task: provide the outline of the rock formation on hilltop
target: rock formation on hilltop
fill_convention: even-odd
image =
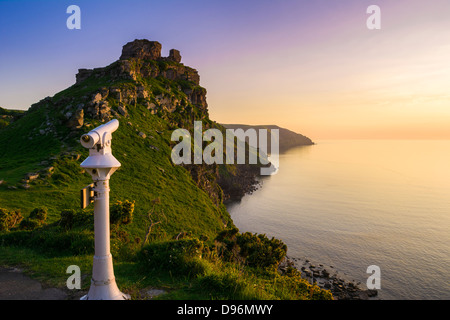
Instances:
[[[158,60],[161,56],[161,52],[162,46],[159,42],[155,41],[151,41],[144,39],[142,40],[137,40],[130,42],[123,46],[122,55],[120,56],[120,60],[128,60],[134,58],[148,60]]]
[[[179,80],[192,81],[198,86],[200,82],[200,78],[198,73],[195,69],[185,66],[181,62],[181,56],[179,51],[175,49],[171,49],[168,57],[161,57],[161,44],[155,41],[141,40],[135,40],[124,45],[120,59],[106,68],[84,69],[80,69],[76,77],[76,83],[79,84],[93,75],[98,78],[105,75],[110,76],[112,81],[119,78],[130,79],[136,81],[140,78],[155,77],[161,76],[170,80]],[[193,92],[187,92],[194,99],[196,98]],[[196,92],[197,96],[200,93]],[[139,61],[142,63],[135,63]]]
[[[88,87],[92,81],[104,79],[111,83],[115,83],[128,80],[133,81],[135,85],[114,84],[108,87],[103,87],[98,91],[84,97],[83,101],[75,106],[70,105],[70,101],[61,101],[71,106],[65,114],[67,127],[80,128],[83,124],[83,118],[86,116],[103,121],[106,121],[118,115],[127,116],[129,106],[138,103],[144,104],[154,114],[161,112],[171,113],[190,104],[194,105],[200,109],[204,116],[208,116],[206,97],[206,89],[200,86],[200,77],[197,71],[181,63],[181,53],[175,49],[171,49],[168,57],[161,57],[161,44],[155,41],[143,40],[135,40],[124,45],[120,59],[107,67],[91,69],[79,69],[76,79],[76,85],[82,88]],[[161,83],[152,83],[151,79],[160,79],[177,82],[177,89],[186,95],[182,96],[170,88],[170,84],[166,83],[165,87],[161,87]],[[118,102],[118,106],[112,106],[108,98],[113,98]]]

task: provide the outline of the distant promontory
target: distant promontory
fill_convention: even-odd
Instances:
[[[251,129],[255,129],[258,134],[259,129],[265,129],[269,132],[273,129],[279,129],[279,152],[283,152],[289,149],[294,147],[301,146],[314,145],[315,143],[309,138],[301,134],[292,131],[285,128],[282,128],[276,125],[255,125],[233,124],[220,124],[227,129],[231,129],[235,130],[239,128],[244,130]],[[271,145],[270,134],[268,134],[268,141],[267,143],[269,149]],[[257,147],[256,145],[251,147]]]

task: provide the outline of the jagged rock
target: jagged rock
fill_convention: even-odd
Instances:
[[[127,111],[125,106],[123,105],[119,105],[118,107],[118,111],[122,116],[126,117],[128,115],[128,111]]]
[[[99,118],[102,120],[107,120],[109,119],[111,114],[110,112],[111,108],[109,105],[108,101],[101,101],[99,104]]]
[[[205,110],[207,109],[206,94],[206,89],[199,87],[198,87],[193,90],[188,90],[184,91],[188,98],[191,103],[199,106]]]
[[[145,39],[140,40],[136,39],[137,40],[132,41],[123,46],[122,53],[119,60],[127,60],[133,58],[148,60],[156,60],[161,57],[161,53],[162,45],[158,42],[154,41],[150,41]]]
[[[103,100],[107,98],[109,93],[109,89],[106,87],[104,87],[100,89],[100,92],[102,99]]]
[[[153,103],[147,102],[147,109],[151,110],[155,108],[157,106]]]
[[[171,49],[169,53],[169,55],[168,59],[176,62],[179,63],[181,62],[181,56],[180,51],[175,49]]]
[[[45,172],[48,173],[53,172],[54,168],[55,167],[51,166],[49,167],[48,167],[42,170]]]
[[[93,98],[91,102],[91,104],[95,104],[101,101],[102,99],[102,94],[100,93],[96,93],[93,97]]]
[[[93,70],[87,69],[79,69],[77,74],[76,77],[76,84],[83,82],[85,80],[91,76],[93,72]]]
[[[111,74],[112,78],[121,78],[130,79],[136,81],[137,77],[136,76],[136,71],[129,60],[122,60],[124,61],[119,61],[118,66],[119,66],[118,71],[119,72],[114,72],[117,74]]]
[[[159,101],[160,104],[163,109],[170,113],[174,112],[176,110],[176,106],[170,98],[171,97],[165,97]]]
[[[122,98],[121,89],[119,88],[110,88],[110,95],[116,100],[120,103],[121,101],[122,103]]]
[[[147,137],[145,133],[141,132],[138,133],[138,134],[141,138],[145,139]]]
[[[39,174],[37,173],[27,173],[26,175],[26,179],[30,181],[36,180],[39,176]]]
[[[146,99],[149,95],[148,93],[143,86],[138,86],[136,89],[136,94],[137,98]]]
[[[77,110],[73,115],[72,114],[66,123],[66,126],[73,129],[78,129],[82,127],[84,122],[84,111],[83,109],[79,109],[81,110]]]
[[[121,98],[122,98],[121,102],[122,102],[125,104],[130,104],[135,103],[137,95],[137,90],[134,88],[123,88],[121,92]]]
[[[155,41],[150,41],[145,40],[135,40],[124,45],[120,59],[109,66],[104,68],[86,69],[80,69],[76,77],[76,84],[81,83],[89,77],[94,75],[96,78],[107,77],[112,81],[120,79],[130,79],[136,81],[139,75],[145,78],[149,77],[153,78],[158,76],[162,76],[170,80],[187,80],[199,85],[200,79],[198,72],[194,69],[183,65],[181,62],[181,55],[179,51],[175,49],[170,50],[169,57],[161,57],[161,44]],[[124,97],[128,97],[129,95],[114,88],[114,96],[120,103]],[[162,68],[157,64],[149,64],[147,60],[166,61],[172,61],[176,64],[165,64]],[[199,98],[197,95],[190,98],[198,102],[205,108],[205,99]],[[141,62],[137,64],[132,61],[134,59],[140,59]],[[102,94],[104,100],[106,94]],[[145,96],[144,91],[141,95]],[[127,100],[123,102],[129,103]]]

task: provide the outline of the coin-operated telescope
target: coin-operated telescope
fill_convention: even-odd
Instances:
[[[93,181],[93,185],[86,187],[89,192],[82,192],[82,207],[87,206],[92,200],[94,203],[94,221],[95,243],[95,253],[93,259],[93,269],[90,289],[87,295],[83,296],[81,300],[123,300],[131,298],[119,290],[116,284],[113,269],[112,256],[110,252],[110,222],[109,199],[109,181],[110,177],[121,165],[119,161],[112,155],[111,148],[112,133],[118,129],[119,121],[115,119],[92,130],[88,133],[83,135],[80,140],[82,145],[89,149],[89,156],[81,163],[81,167],[85,169],[92,177]],[[87,194],[94,196],[86,200],[83,196]]]

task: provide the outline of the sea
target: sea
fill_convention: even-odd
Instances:
[[[378,298],[385,300],[450,300],[450,140],[322,140],[311,146],[300,146],[280,154],[278,170],[274,174],[260,178],[261,187],[251,194],[245,196],[238,202],[229,203],[227,207],[235,224],[241,232],[251,232],[281,239],[288,247],[287,255],[291,258],[305,259],[317,264],[322,264],[358,283],[365,290],[373,271],[370,266],[379,266]]]

